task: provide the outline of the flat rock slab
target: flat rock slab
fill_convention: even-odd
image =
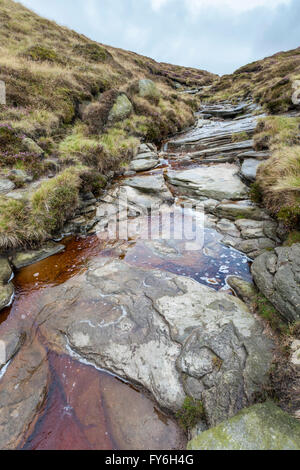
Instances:
[[[240,150],[245,149],[252,149],[253,145],[253,141],[251,140],[247,140],[241,142],[231,143],[211,148],[207,148],[204,150],[198,151],[191,154],[194,158],[197,157],[208,157],[214,155],[221,155],[229,153],[232,154],[237,154]]]
[[[255,260],[252,266],[252,272],[255,282],[260,290],[288,322],[299,321],[300,317],[300,244],[295,244],[290,247],[282,247],[276,248],[274,252],[268,252],[264,253]]]
[[[131,171],[139,172],[144,171],[146,171],[152,169],[158,164],[158,160],[150,159],[143,159],[139,160],[135,160],[131,162],[129,167]]]
[[[243,218],[256,220],[261,221],[266,220],[270,220],[270,217],[268,213],[260,208],[249,200],[245,200],[236,202],[231,201],[227,202],[223,202],[214,207],[214,211],[216,215],[220,217],[224,217],[229,219],[234,220],[238,218]]]
[[[61,252],[65,249],[65,245],[58,244],[51,242],[49,242],[41,248],[36,250],[31,250],[17,253],[13,256],[12,261],[13,266],[17,269],[20,269],[40,261]]]
[[[253,397],[266,381],[272,358],[272,344],[262,331],[262,327],[250,313],[245,304],[236,298],[213,290],[190,279],[156,270],[147,270],[131,266],[120,260],[103,259],[93,261],[86,273],[77,278],[72,278],[63,285],[43,292],[38,314],[35,323],[40,326],[41,332],[56,351],[73,354],[143,387],[151,393],[162,408],[174,412],[180,409],[187,395],[202,400],[205,409],[207,422],[214,425],[231,416],[250,403]]]
[[[167,175],[168,181],[173,185],[180,188],[181,191],[185,192],[189,195],[200,196],[204,196],[208,198],[216,199],[220,201],[224,199],[238,200],[245,199],[248,193],[248,187],[242,182],[238,176],[239,169],[236,165],[224,164],[217,165],[192,169],[179,172],[173,171],[169,171]]]
[[[253,406],[240,412],[236,416],[214,428],[202,433],[188,444],[188,450],[264,450],[268,451],[273,450],[300,450],[300,422],[287,414],[270,401],[265,403]]]
[[[145,159],[157,160],[158,158],[157,153],[150,151],[150,149],[149,148],[147,152],[139,153],[135,158],[134,156],[133,161],[140,160],[147,160]]]
[[[127,179],[124,182],[125,185],[136,189],[143,192],[150,193],[156,193],[167,192],[169,191],[165,183],[165,181],[162,175],[152,175],[150,176],[138,177]]]

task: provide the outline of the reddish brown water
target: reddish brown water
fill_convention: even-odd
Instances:
[[[49,450],[59,450],[154,449],[179,449],[185,447],[186,438],[175,422],[159,411],[154,402],[139,390],[111,375],[68,356],[57,354],[48,349],[48,345],[41,340],[48,352],[48,358],[51,373],[47,400],[41,413],[24,438],[23,449]],[[16,294],[12,306],[1,313],[0,322],[0,333],[17,325],[27,322],[31,324],[35,314],[39,308],[39,297],[43,289],[50,289],[74,276],[81,274],[86,268],[89,259],[99,256],[111,256],[114,252],[106,248],[95,235],[84,239],[74,238],[65,241],[66,247],[64,252],[20,270],[14,279]]]
[[[186,444],[186,438],[175,422],[169,417],[163,414],[149,397],[129,384],[73,357],[58,354],[50,349],[48,344],[38,335],[41,343],[48,353],[50,372],[48,395],[44,407],[28,431],[20,448],[25,449],[87,450],[96,449],[184,449]],[[118,257],[133,265],[148,269],[159,269],[192,278],[217,290],[228,289],[226,278],[230,275],[238,275],[247,280],[251,279],[248,260],[246,256],[221,244],[221,236],[213,230],[206,229],[204,235],[204,244],[199,245],[198,250],[188,251],[184,240],[172,240],[162,241],[163,246],[135,237],[131,241],[107,243],[99,239],[96,235],[85,238],[71,238],[64,241],[66,248],[64,252],[20,270],[14,278],[15,296],[12,306],[0,312],[0,334],[6,330],[16,328],[23,324],[31,327],[36,314],[39,310],[41,293],[45,289],[49,290],[73,277],[82,274],[87,268],[89,260],[99,257]],[[160,167],[146,174],[163,173],[167,165],[175,169],[183,168],[191,163],[170,159],[168,163],[163,161]],[[149,229],[145,220],[145,230]]]

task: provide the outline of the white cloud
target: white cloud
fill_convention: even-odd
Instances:
[[[155,11],[159,11],[161,8],[163,6],[169,2],[169,0],[151,0],[151,5],[153,10]]]
[[[200,12],[202,9],[210,7],[219,8],[228,8],[233,10],[236,12],[243,12],[251,10],[257,7],[262,7],[273,8],[283,4],[288,4],[292,1],[290,0],[235,0],[185,0],[185,3],[188,9],[193,12],[196,13]]]

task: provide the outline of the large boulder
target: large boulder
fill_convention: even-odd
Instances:
[[[79,277],[68,280],[64,285],[43,291],[35,322],[40,328],[41,333],[56,351],[74,355],[97,366],[108,370],[148,390],[163,409],[175,412],[181,409],[186,397],[190,396],[203,402],[207,423],[212,426],[232,416],[252,402],[254,394],[266,383],[272,358],[272,342],[263,334],[262,327],[250,313],[245,304],[235,297],[215,291],[190,279],[157,270],[147,270],[132,266],[120,260],[102,259],[91,262],[88,271]]]
[[[0,195],[2,194],[6,194],[13,190],[15,188],[15,184],[11,181],[8,179],[4,178],[0,178]]]
[[[290,247],[280,247],[271,252],[265,252],[254,261],[252,268],[252,272],[255,282],[259,289],[281,314],[287,321],[292,322],[300,320],[300,244],[295,244]]]
[[[270,401],[263,404],[256,405],[242,411],[231,419],[221,424],[214,428],[202,433],[188,444],[188,450],[294,450],[300,450],[300,422],[283,411]]]
[[[35,154],[39,157],[42,157],[44,154],[44,150],[32,139],[28,137],[26,137],[22,140],[23,144],[23,145],[28,152]]]
[[[132,112],[133,108],[132,104],[128,98],[126,94],[120,94],[116,100],[116,101],[111,110],[108,117],[108,122],[115,122],[123,120],[127,118]]]
[[[223,164],[212,166],[205,166],[182,171],[169,171],[167,174],[168,181],[179,189],[179,191],[189,195],[215,199],[221,201],[224,199],[238,200],[245,199],[248,193],[248,189],[246,185],[244,185],[238,176],[239,168],[235,165]]]

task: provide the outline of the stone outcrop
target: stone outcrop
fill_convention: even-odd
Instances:
[[[8,179],[4,178],[0,178],[0,195],[2,194],[6,194],[15,189],[15,184],[11,181]]]
[[[238,166],[227,164],[220,164],[215,166],[209,167],[206,166],[190,170],[178,171],[170,171],[167,173],[167,177],[170,184],[179,188],[180,191],[189,195],[215,199],[221,201],[224,199],[238,200],[245,199],[248,193],[248,189],[241,181],[238,176]]]
[[[131,103],[126,94],[120,94],[116,100],[116,101],[111,110],[108,117],[108,122],[115,122],[120,121],[125,119],[132,113],[133,109],[132,103]]]
[[[47,340],[56,351],[71,353],[133,382],[149,390],[162,408],[174,412],[180,409],[187,395],[203,401],[208,425],[212,426],[231,416],[250,403],[254,395],[266,381],[272,358],[272,343],[263,335],[261,327],[239,299],[217,292],[190,279],[155,270],[150,271],[133,267],[122,261],[106,259],[92,263],[86,273],[77,279],[71,279],[63,285],[44,292],[36,322]]]
[[[202,433],[188,444],[188,450],[295,450],[300,450],[300,422],[283,411],[270,401],[265,403],[253,406],[240,412],[236,416],[212,429]]]
[[[255,181],[258,169],[262,162],[258,160],[248,158],[250,159],[245,159],[242,165],[241,170],[241,174],[244,179],[250,182],[254,182]]]
[[[160,95],[160,93],[156,85],[152,80],[148,79],[141,79],[139,82],[139,96],[143,98],[158,99]]]
[[[14,255],[12,259],[12,263],[15,269],[20,269],[52,256],[61,252],[65,249],[65,245],[58,244],[51,242],[49,242],[41,248],[36,250],[32,250],[23,252],[19,252]]]
[[[9,283],[9,282],[13,275],[11,267],[6,258],[0,257],[0,311],[4,308],[9,305],[13,297],[14,293],[14,289],[12,283]]]
[[[299,321],[300,317],[300,244],[295,244],[290,247],[281,247],[275,248],[275,251],[264,253],[255,260],[252,267],[252,272],[255,282],[259,289],[281,314],[289,322]]]

